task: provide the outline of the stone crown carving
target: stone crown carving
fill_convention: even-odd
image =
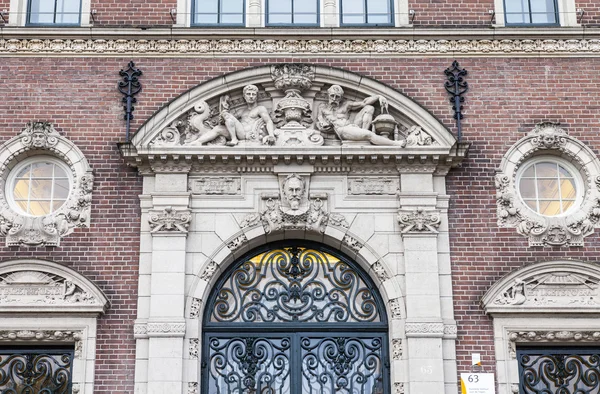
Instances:
[[[529,134],[517,142],[505,155],[495,179],[498,223],[502,227],[515,227],[518,233],[528,238],[530,246],[582,246],[585,237],[593,233],[595,228],[600,226],[600,161],[589,148],[575,138],[570,136],[555,123],[540,123]],[[521,199],[518,193],[516,176],[519,169],[527,160],[542,155],[561,157],[575,164],[584,182],[583,201],[576,210],[567,216],[544,216],[528,208]]]
[[[6,237],[6,246],[17,246],[21,245],[36,246],[58,246],[61,238],[66,236],[73,232],[76,227],[90,227],[91,206],[94,178],[91,170],[83,154],[71,141],[59,134],[50,122],[29,122],[19,136],[14,137],[0,146],[0,214],[0,234]],[[67,201],[53,213],[43,216],[29,216],[11,207],[7,199],[5,187],[10,171],[18,162],[35,154],[53,156],[66,164],[72,170],[72,183]]]
[[[549,262],[539,263],[521,269],[503,278],[490,288],[481,301],[487,314],[510,313],[520,312],[527,313],[600,313],[600,271],[593,264],[571,261],[553,261]]]

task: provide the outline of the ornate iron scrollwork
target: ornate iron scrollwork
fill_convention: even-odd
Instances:
[[[520,394],[544,394],[548,393],[565,394],[595,394],[600,392],[600,349],[594,349],[574,348],[572,349],[552,350],[534,349],[526,350],[518,349],[517,359],[518,357],[520,376]]]
[[[212,295],[206,309],[204,332],[203,394],[355,394],[390,394],[389,367],[387,344],[387,322],[381,300],[370,279],[348,260],[325,248],[318,250],[309,248],[306,243],[288,242],[283,247],[267,248],[241,259],[219,282]]]
[[[15,394],[43,393],[62,394],[70,394],[72,382],[72,367],[74,355],[74,350],[20,350],[0,350],[0,392]]]
[[[359,275],[344,262],[326,253],[294,246],[289,248],[277,249],[247,260],[235,271],[218,291],[211,317],[211,322],[358,322],[381,321],[372,292]]]

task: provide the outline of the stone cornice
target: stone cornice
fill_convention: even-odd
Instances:
[[[488,29],[419,29],[407,28],[385,29],[255,29],[220,29],[216,30],[181,28],[115,29],[99,28],[51,29],[34,28],[4,27],[0,29],[0,56],[111,56],[127,54],[154,57],[174,56],[189,57],[249,56],[268,53],[272,56],[344,56],[348,55],[398,57],[429,56],[453,57],[458,55],[467,56],[600,56],[600,29],[563,28],[529,29],[492,28]]]

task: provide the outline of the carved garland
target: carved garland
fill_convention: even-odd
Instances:
[[[38,55],[50,52],[53,56],[81,54],[121,55],[125,53],[168,56],[180,54],[191,55],[230,56],[235,53],[245,55],[268,53],[274,55],[302,54],[315,56],[320,55],[358,54],[362,56],[369,53],[390,56],[406,55],[447,54],[459,53],[466,54],[485,54],[489,56],[511,54],[516,55],[543,56],[575,56],[579,54],[587,55],[600,53],[600,39],[517,39],[479,40],[461,39],[457,40],[435,39],[359,40],[320,39],[308,40],[241,39],[185,40],[164,39],[159,40],[111,39],[35,39],[0,39],[0,51],[14,55]]]
[[[530,133],[515,144],[503,158],[499,171],[495,178],[498,222],[499,226],[516,228],[518,233],[528,238],[530,246],[583,246],[583,238],[593,233],[595,227],[600,227],[600,162],[589,148],[575,138],[570,136],[555,123],[540,123]],[[516,174],[520,167],[530,158],[544,154],[562,157],[576,164],[585,183],[584,201],[575,212],[567,216],[555,217],[544,216],[533,211],[526,206],[518,195]]]
[[[26,245],[31,246],[58,246],[61,238],[66,236],[73,232],[76,227],[89,227],[90,223],[92,192],[94,179],[89,166],[83,154],[71,141],[59,134],[50,122],[29,122],[19,136],[14,137],[0,146],[0,234],[6,237],[6,246]],[[11,169],[20,161],[37,154],[54,156],[66,164],[71,170],[73,179],[68,199],[62,206],[54,212],[43,216],[30,216],[20,212],[10,206],[6,194],[5,185]]]
[[[509,342],[509,354],[511,359],[516,359],[516,347],[517,343],[534,343],[538,344],[543,343],[571,343],[600,342],[600,331],[580,331],[564,330],[560,331],[554,330],[535,330],[533,331],[509,331],[507,335]]]

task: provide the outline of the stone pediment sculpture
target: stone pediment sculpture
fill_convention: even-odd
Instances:
[[[481,301],[487,313],[503,313],[526,312],[553,313],[585,312],[596,313],[600,307],[600,273],[594,265],[573,261],[560,261],[539,263],[521,269],[498,281],[486,294]]]
[[[333,80],[328,83],[321,83],[316,66],[295,63],[270,66],[270,81],[246,84],[237,88],[223,89],[216,95],[212,92],[188,101],[188,109],[181,111],[147,141],[148,146],[157,147],[190,146],[286,146],[361,145],[395,146],[401,148],[408,146],[416,147],[440,145],[438,138],[424,124],[416,124],[409,117],[390,105],[390,98],[378,92],[363,92],[351,87],[343,87],[344,81]]]
[[[31,260],[18,260],[0,264],[0,309],[4,311],[19,312],[86,312],[103,313],[108,306],[108,301],[102,292],[94,285],[82,276],[74,271],[51,262]]]
[[[6,246],[58,246],[62,238],[70,234],[78,227],[89,227],[94,179],[91,169],[84,155],[70,140],[63,136],[48,122],[35,121],[28,123],[20,134],[12,138],[0,146],[0,162],[4,164],[0,169],[0,235],[6,236]],[[69,188],[61,206],[45,214],[33,214],[26,212],[15,202],[16,188],[18,177],[14,169],[27,160],[32,161],[39,157],[39,162],[54,162],[64,166],[64,183],[68,177]]]

